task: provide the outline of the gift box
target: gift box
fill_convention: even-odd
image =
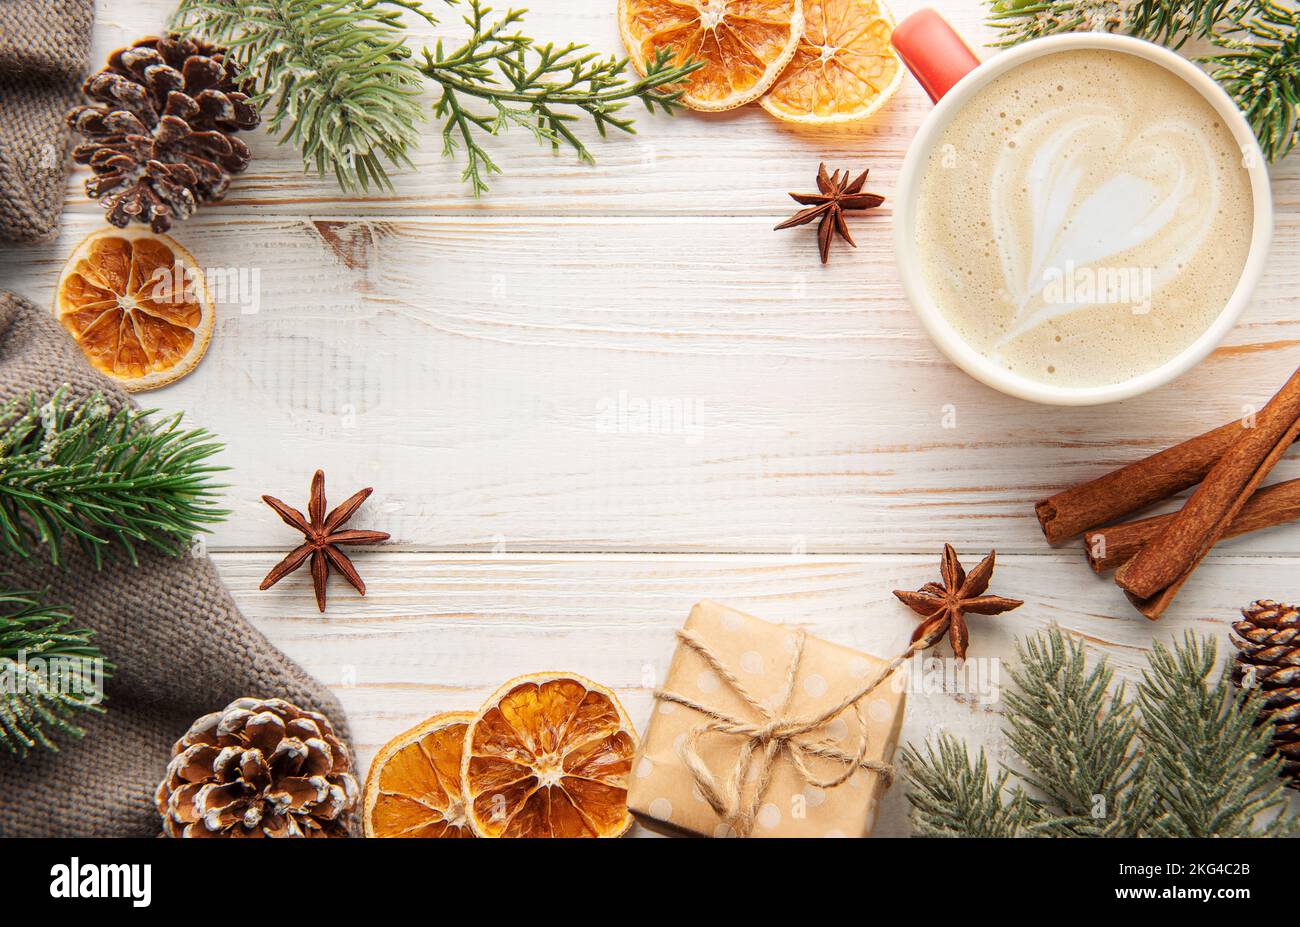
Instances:
[[[871,832],[879,803],[892,776],[892,759],[900,736],[906,697],[902,667],[882,679],[888,662],[757,618],[707,600],[696,605],[678,636],[679,642],[632,768],[627,805],[642,825],[662,833],[709,836],[866,836]]]

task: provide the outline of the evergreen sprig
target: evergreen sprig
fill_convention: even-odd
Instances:
[[[0,748],[23,757],[34,747],[57,750],[52,734],[82,737],[85,732],[72,721],[78,712],[102,712],[102,683],[112,669],[91,641],[93,630],[71,627],[72,615],[64,608],[46,604],[40,593],[0,591]]]
[[[1236,24],[1256,9],[1257,0],[1137,0],[1128,11],[1127,26],[1131,33],[1161,44],[1176,48],[1181,47],[1190,38],[1211,39],[1225,28]]]
[[[222,448],[205,429],[181,430],[181,416],[152,420],[152,413],[123,408],[114,412],[101,395],[70,402],[62,388],[46,400],[33,395],[0,404],[0,548],[24,557],[43,544],[57,565],[70,538],[76,540],[99,567],[107,548],[118,546],[135,562],[135,544],[144,543],[176,556],[187,551],[194,537],[228,513],[211,506],[219,486],[211,482],[210,475],[223,469],[205,462]]]
[[[1285,816],[1271,814],[1287,804],[1279,758],[1260,759],[1268,753],[1272,727],[1256,724],[1263,697],[1260,689],[1243,690],[1233,686],[1225,667],[1216,680],[1217,649],[1212,641],[1199,639],[1190,633],[1172,651],[1156,642],[1138,692],[1143,724],[1143,741],[1157,796],[1158,813],[1147,830],[1153,836],[1225,837],[1281,835],[1290,829]]]
[[[1188,635],[1171,649],[1155,644],[1135,701],[1128,700],[1126,686],[1113,686],[1113,674],[1104,659],[1089,669],[1082,645],[1068,641],[1055,629],[1017,646],[1021,667],[1012,674],[1015,690],[1006,697],[1007,740],[1019,762],[993,775],[982,751],[972,763],[965,745],[945,734],[920,750],[907,745],[901,759],[912,788],[908,795],[917,831],[928,836],[1262,836],[1293,832],[1297,820],[1289,813],[1278,759],[1268,756],[1269,730],[1254,727],[1261,695],[1234,687],[1226,672],[1213,674],[1218,654],[1213,642]]]
[[[476,196],[488,190],[486,177],[501,170],[481,141],[519,125],[553,148],[572,147],[580,161],[594,163],[593,155],[574,130],[574,122],[588,116],[601,136],[610,128],[634,134],[633,120],[620,112],[631,99],[640,99],[649,111],[673,112],[680,106],[681,82],[702,63],[674,64],[672,52],[661,52],[641,76],[633,74],[627,58],[603,58],[579,44],[542,44],[518,31],[526,11],[511,9],[498,16],[479,0],[471,0],[464,20],[471,33],[463,43],[448,51],[440,41],[417,57],[406,43],[401,14],[408,11],[435,25],[438,21],[413,0],[181,0],[172,28],[228,46],[261,106],[270,111],[268,126],[284,142],[295,144],[321,175],[331,171],[344,191],[391,186],[388,169],[410,165],[424,112],[416,98],[427,80],[438,93],[432,111],[442,123],[443,154],[453,158],[462,150],[467,163],[462,175]]]
[[[1210,40],[1216,53],[1196,58],[1226,90],[1246,116],[1268,161],[1281,160],[1300,142],[1297,112],[1300,107],[1300,4],[1295,0],[989,0],[989,20],[1000,32],[992,46],[1006,47],[1046,35],[1080,31],[1127,32],[1177,49],[1190,39]]]
[[[943,731],[933,743],[925,743],[923,754],[909,744],[904,746],[902,760],[912,785],[909,797],[918,829],[927,836],[952,837],[1012,837],[1023,833],[1036,818],[1036,812],[1028,796],[1018,787],[1012,789],[1006,800],[1008,773],[1005,769],[992,776],[983,750],[971,761],[965,744]]]
[[[557,149],[565,143],[574,149],[580,161],[594,165],[596,159],[570,126],[584,114],[590,118],[603,138],[608,127],[635,135],[632,119],[618,114],[630,99],[639,98],[651,113],[657,106],[668,114],[678,108],[682,89],[659,89],[678,83],[701,64],[674,65],[671,49],[661,49],[641,79],[628,80],[629,59],[613,57],[604,58],[580,44],[539,44],[512,29],[523,19],[524,11],[510,10],[497,18],[478,0],[470,0],[469,12],[464,18],[472,33],[458,48],[446,53],[440,40],[433,51],[425,49],[422,72],[442,88],[433,110],[443,122],[444,155],[452,156],[459,145],[464,147],[468,162],[461,178],[471,183],[476,195],[488,190],[483,176],[501,171],[475,137],[476,132],[496,136],[513,124],[526,128],[541,142]],[[476,98],[492,106],[490,115],[477,114],[463,107],[464,97]]]
[[[1257,11],[1224,38],[1216,42],[1219,53],[1200,59],[1211,68],[1211,76],[1233,96],[1256,132],[1264,155],[1270,161],[1280,160],[1300,142],[1300,5],[1289,8],[1270,0],[1256,0]]]
[[[1042,833],[1069,836],[1133,836],[1141,830],[1151,809],[1144,769],[1132,748],[1139,726],[1123,685],[1112,688],[1113,672],[1103,661],[1088,670],[1081,643],[1065,640],[1059,633],[1018,643],[1020,669],[1010,674],[1017,689],[1007,692],[1007,742],[1024,763],[1020,779],[1044,799],[1036,805],[1035,829]]]
[[[267,130],[300,149],[305,165],[312,165],[322,177],[330,171],[344,190],[391,187],[386,165],[409,166],[409,150],[415,146],[423,111],[418,98],[424,80],[404,42],[405,29],[399,18],[404,9],[425,16],[416,2],[394,0],[182,0],[171,25],[179,31],[201,35],[224,44],[254,89],[254,103],[270,113]]]
[[[1121,0],[989,0],[989,22],[999,30],[999,37],[990,45],[1001,48],[1048,35],[1080,31],[1116,31],[1125,23],[1125,7]]]

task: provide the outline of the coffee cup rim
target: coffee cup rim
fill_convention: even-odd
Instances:
[[[1264,269],[1273,232],[1272,202],[1266,162],[1248,122],[1224,90],[1196,65],[1164,47],[1135,37],[1106,33],[1074,33],[1037,38],[995,55],[964,76],[939,100],[914,137],[901,168],[894,210],[894,241],[896,260],[905,294],[932,341],[955,364],[977,380],[1004,393],[1030,401],[1054,405],[1094,405],[1129,399],[1164,385],[1201,363],[1224,339],[1247,307]],[[1165,67],[1201,93],[1227,125],[1241,149],[1251,185],[1253,209],[1252,235],[1244,267],[1231,295],[1218,316],[1193,343],[1158,367],[1118,383],[1092,387],[1057,386],[1036,381],[1000,366],[976,350],[955,331],[927,292],[915,248],[914,209],[920,178],[929,153],[952,117],[978,90],[997,77],[1031,59],[1066,50],[1092,48],[1130,53]]]

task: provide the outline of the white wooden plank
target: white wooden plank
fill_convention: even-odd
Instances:
[[[378,489],[360,519],[408,548],[469,551],[822,551],[928,550],[953,537],[1010,551],[1042,551],[1032,501],[1242,414],[1243,406],[1264,401],[1300,361],[1300,328],[1292,301],[1297,265],[1274,260],[1259,296],[1225,350],[1174,385],[1115,407],[1063,410],[1019,402],[977,385],[942,359],[907,309],[895,279],[883,219],[866,218],[859,248],[821,269],[811,242],[753,219],[479,218],[349,221],[240,217],[197,217],[177,233],[204,265],[260,273],[257,313],[225,304],[208,356],[188,379],[142,399],[210,428],[226,440],[231,519],[211,539],[216,548],[280,545],[290,533],[259,499],[266,492],[302,505],[311,471],[324,466],[335,500],[365,484]],[[52,246],[0,251],[3,285],[47,305],[63,257],[96,220],[75,215]],[[1277,530],[1233,544],[1232,551],[1300,552],[1300,531]],[[1279,226],[1279,254],[1300,254],[1300,223]],[[1277,477],[1300,475],[1300,463],[1288,460]]]
[[[1222,638],[1236,610],[1256,597],[1294,598],[1300,531],[1280,530],[1227,545],[1206,563],[1159,625],[1135,618],[1113,585],[1092,576],[1076,552],[1046,553],[1029,510],[1034,498],[1188,436],[1263,400],[1300,360],[1294,293],[1300,288],[1300,156],[1273,168],[1278,235],[1265,284],[1226,348],[1173,387],[1103,410],[1053,410],[1016,402],[979,387],[945,363],[910,317],[891,267],[888,206],[861,220],[860,247],[819,268],[807,236],[769,230],[819,160],[872,167],[873,186],[890,195],[903,150],[929,107],[911,80],[876,120],[848,131],[792,131],[756,111],[644,121],[641,136],[598,144],[599,168],[579,167],[519,136],[498,140],[508,174],[474,203],[430,136],[393,194],[350,197],[300,172],[294,152],[255,137],[257,160],[226,201],[177,231],[205,265],[260,271],[259,312],[223,305],[212,353],[192,377],[145,400],[216,430],[228,443],[230,521],[211,539],[218,566],[247,616],[293,658],[337,690],[353,723],[364,767],[383,741],[434,711],[472,707],[510,675],[549,668],[579,671],[616,687],[640,727],[690,603],[707,596],[875,653],[893,652],[916,623],[887,592],[931,580],[939,544],[950,539],[972,560],[992,545],[1001,551],[995,591],[1028,599],[1022,610],[973,622],[973,656],[1011,660],[1013,635],[1058,623],[1133,679],[1151,642],[1194,629]],[[357,553],[371,593],[363,600],[336,582],[329,614],[317,614],[303,573],[262,594],[255,587],[293,536],[257,498],[266,491],[301,505],[314,467],[326,466],[332,500],[364,484],[378,487],[357,523],[394,533],[389,551]],[[73,179],[67,229],[49,246],[0,250],[0,284],[46,304],[64,256],[99,221]],[[996,710],[968,694],[913,693],[906,738],[946,729],[1005,758]],[[530,11],[531,31],[619,52],[611,0],[563,0]],[[100,0],[95,57],[161,25],[174,0]],[[981,3],[942,0],[936,4],[969,36],[978,35]],[[810,556],[627,556],[617,551],[806,551]],[[900,788],[887,797],[879,833],[906,833],[906,800]],[[508,551],[609,551],[605,556],[514,557]],[[668,414],[655,426],[637,404],[654,402]],[[1278,475],[1300,476],[1294,459]]]
[[[784,125],[754,105],[724,114],[687,113],[674,118],[642,116],[638,135],[603,140],[587,132],[598,166],[579,165],[569,152],[554,153],[518,131],[491,141],[491,147],[506,173],[492,179],[492,193],[476,201],[459,178],[460,166],[442,158],[439,129],[431,120],[411,168],[398,172],[395,189],[356,196],[341,193],[331,181],[302,173],[300,158],[291,147],[279,147],[260,130],[251,135],[256,158],[247,172],[236,179],[225,202],[208,209],[222,216],[250,208],[263,212],[357,215],[504,214],[783,215],[791,207],[785,192],[807,188],[821,159],[840,167],[872,168],[873,188],[888,197],[894,189],[902,154],[931,106],[918,85],[908,76],[896,97],[866,124],[822,129]],[[615,14],[616,0],[556,0],[529,6],[525,32],[531,36],[589,43],[595,51],[623,55]],[[95,38],[95,62],[141,35],[157,32],[175,6],[174,0],[100,0]],[[979,44],[993,34],[983,22],[985,6],[976,0],[908,0],[891,5],[899,18],[924,5],[939,8],[985,58],[997,52]],[[412,47],[439,36],[454,40],[465,33],[458,8],[430,1],[426,7],[444,20],[436,31],[412,22]],[[1292,156],[1273,171],[1281,202],[1295,212],[1300,196],[1300,157]],[[96,212],[79,188],[84,170],[70,184],[70,210]]]
[[[772,621],[797,625],[820,637],[887,657],[904,647],[917,621],[889,592],[896,587],[914,588],[937,577],[937,555],[822,558],[690,557],[449,558],[410,554],[358,554],[357,564],[369,587],[364,600],[335,578],[327,615],[317,613],[305,572],[291,576],[266,593],[256,587],[277,556],[272,552],[217,554],[216,562],[245,614],[279,647],[333,688],[349,714],[363,770],[385,740],[437,711],[473,709],[508,677],[546,670],[579,672],[615,688],[639,731],[650,719],[653,689],[665,673],[674,645],[674,635],[695,600],[713,598]],[[993,590],[1027,600],[1021,609],[993,617],[972,616],[970,658],[985,682],[1008,686],[1016,638],[1055,625],[1086,643],[1091,656],[1105,654],[1122,679],[1138,681],[1151,640],[1179,640],[1187,629],[1216,638],[1225,657],[1228,625],[1242,607],[1259,596],[1293,596],[1297,560],[1247,560],[1235,557],[1207,563],[1187,585],[1167,617],[1155,625],[1136,615],[1113,585],[1095,579],[1078,556],[999,556]],[[992,760],[1007,759],[993,687],[965,692],[922,687],[910,693],[903,740],[918,743],[942,729],[988,750]],[[878,832],[884,836],[907,833],[907,803],[901,785],[886,797]],[[963,545],[961,553],[970,566],[983,551]]]

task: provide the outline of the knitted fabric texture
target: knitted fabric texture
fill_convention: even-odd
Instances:
[[[330,692],[282,654],[243,619],[207,557],[171,557],[138,544],[139,567],[115,552],[98,572],[75,545],[68,545],[66,567],[53,568],[44,549],[23,560],[0,552],[0,580],[8,589],[49,589],[48,602],[70,606],[78,623],[96,630],[95,643],[117,668],[107,683],[104,715],[80,714],[75,722],[87,731],[81,739],[56,734],[59,753],[36,750],[23,759],[0,752],[0,836],[155,836],[162,830],[153,799],[175,742],[198,716],[221,709],[240,696],[279,697],[329,716],[341,740],[350,741],[343,710]],[[66,382],[74,398],[101,392],[115,408],[131,402],[125,394],[89,367],[78,350],[48,314],[22,299],[0,292],[0,401],[32,392],[45,397]]]
[[[80,83],[87,66],[93,10],[92,0],[0,0],[0,239],[25,242],[48,238],[56,229],[63,199],[69,137],[63,122],[68,111],[80,98]]]

